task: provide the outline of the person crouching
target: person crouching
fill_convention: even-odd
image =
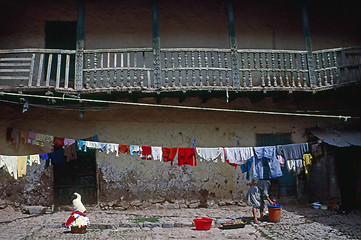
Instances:
[[[274,201],[272,201],[269,195],[270,188],[272,183],[268,180],[260,180],[248,190],[246,197],[247,203],[248,205],[252,206],[253,220],[254,223],[258,224],[259,222],[257,216],[257,210],[258,208],[260,212],[260,216],[259,220],[263,220],[263,212],[265,205],[264,199],[266,199],[270,204],[274,205]]]

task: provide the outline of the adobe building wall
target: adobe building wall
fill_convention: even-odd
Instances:
[[[22,144],[17,148],[13,145],[5,141],[6,128],[11,127],[61,137],[80,139],[98,134],[100,142],[152,146],[189,147],[195,137],[197,147],[247,147],[256,145],[256,134],[291,133],[293,143],[300,143],[306,141],[304,133],[306,128],[317,126],[323,127],[340,123],[341,120],[263,115],[251,114],[151,108],[122,106],[107,106],[100,112],[86,111],[84,117],[80,118],[78,110],[70,111],[65,111],[32,107],[25,113],[21,113],[21,106],[1,104],[2,114],[0,121],[0,131],[4,133],[0,143],[1,155],[23,155],[44,153],[52,151],[51,146],[40,147],[34,145]],[[96,153],[96,160],[98,168],[99,186],[99,204],[126,205],[134,201],[155,202],[182,200],[198,205],[202,203],[238,200],[242,201],[246,193],[253,181],[246,181],[246,174],[226,163],[198,162],[197,166],[180,166],[162,162],[141,160],[137,157],[121,154],[117,158],[114,153]],[[29,168],[27,176],[13,181],[4,170],[0,170],[1,176],[0,198],[23,204],[34,205],[48,205],[52,203],[52,167],[44,170],[44,166],[36,165]],[[219,107],[225,104],[223,99],[212,99],[203,104],[199,98],[187,98],[183,104],[192,106],[211,107]],[[232,102],[230,106],[249,104],[249,98],[238,98]],[[271,99],[265,98],[263,102],[275,107],[288,104],[286,102],[274,103]],[[177,104],[178,99],[163,99],[162,103]],[[151,99],[143,99],[142,102],[156,102]]]
[[[159,1],[159,21],[161,48],[229,48],[227,17],[225,7],[222,1],[214,0],[205,2],[200,0],[192,1],[173,1]],[[301,11],[298,1],[265,1],[261,3],[256,1],[236,1],[235,8],[235,20],[238,49],[291,49],[304,50]],[[123,1],[108,0],[104,1],[86,1],[85,32],[85,49],[134,48],[152,47],[151,2],[144,0]],[[12,1],[3,1],[0,16],[0,22],[7,22],[0,30],[0,43],[1,49],[33,48],[45,48],[45,21],[76,21],[77,15],[76,1],[65,0],[59,1],[43,1],[24,1],[20,3]],[[314,50],[330,48],[356,46],[360,45],[361,41],[360,23],[359,19],[361,8],[359,1],[348,1],[341,5],[333,3],[322,4],[323,3],[311,3],[308,10],[312,44]]]

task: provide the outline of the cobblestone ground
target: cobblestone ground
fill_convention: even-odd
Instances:
[[[227,206],[218,208],[206,209],[199,208],[195,209],[155,209],[118,211],[114,210],[89,209],[87,215],[90,219],[91,223],[85,234],[72,234],[63,226],[71,211],[63,211],[38,215],[24,214],[9,207],[0,210],[0,239],[128,239],[361,239],[361,211],[355,211],[348,214],[339,214],[333,211],[314,209],[304,206],[292,206],[283,206],[281,214],[281,223],[263,222],[259,225],[251,224],[251,208],[246,206]],[[244,228],[227,230],[222,230],[218,228],[220,222],[231,217],[241,218],[249,223]],[[212,227],[209,231],[199,231],[192,225],[193,219],[199,217],[209,217],[214,219]],[[160,221],[154,223],[148,222],[135,223],[133,219],[154,217]]]
[[[315,209],[302,206],[287,206],[282,208],[281,223],[263,223],[255,228],[262,233],[262,235],[269,239],[361,239],[361,211],[356,211],[346,214],[340,214],[334,211]]]

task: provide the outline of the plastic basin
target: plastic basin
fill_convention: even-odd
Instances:
[[[209,230],[211,227],[213,219],[209,218],[208,218],[202,217],[204,218],[193,219],[193,220],[195,224],[196,230]]]

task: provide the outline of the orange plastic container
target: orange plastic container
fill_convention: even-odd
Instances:
[[[281,211],[282,205],[276,204],[274,205],[268,204],[269,217],[269,221],[272,222],[280,222]]]
[[[193,220],[195,224],[196,230],[208,230],[212,227],[211,226],[213,219],[209,218],[202,217],[204,218],[193,219]]]

